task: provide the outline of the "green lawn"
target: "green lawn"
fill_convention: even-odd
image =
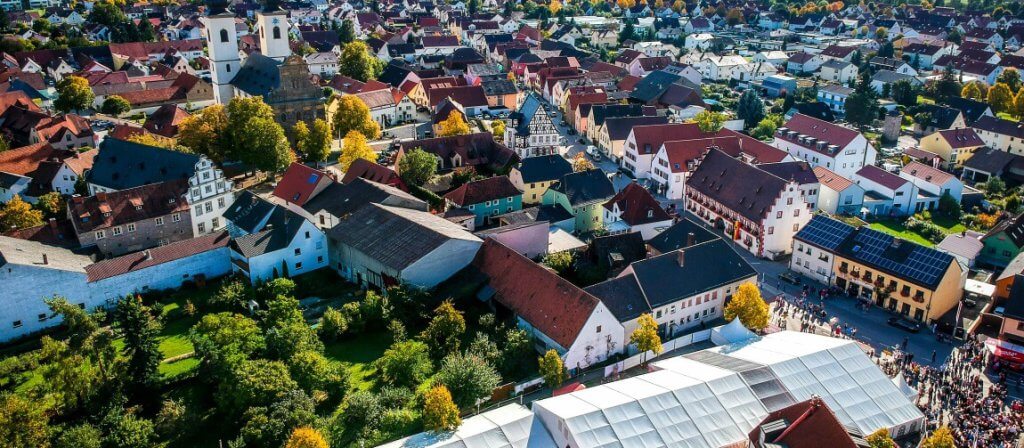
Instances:
[[[158,367],[158,371],[164,378],[172,378],[191,371],[199,367],[200,362],[198,358],[192,357],[170,362],[164,362]]]
[[[932,248],[935,244],[918,234],[907,229],[901,220],[885,220],[871,223],[870,228],[910,241]],[[945,217],[935,216],[932,220],[933,223],[943,229],[947,234],[954,233],[959,233],[967,229],[960,221]]]
[[[372,362],[379,358],[392,342],[392,335],[382,332],[363,333],[357,339],[349,339],[326,344],[325,349],[325,355],[329,360],[339,363],[347,363],[350,382],[353,389],[368,390],[374,386],[376,381],[376,369],[372,367]]]

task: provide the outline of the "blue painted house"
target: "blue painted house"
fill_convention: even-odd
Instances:
[[[489,222],[492,217],[522,209],[522,193],[511,181],[507,176],[498,176],[490,178],[469,182],[446,194],[444,198],[449,207],[460,207],[470,211],[475,215],[474,225],[479,226]]]

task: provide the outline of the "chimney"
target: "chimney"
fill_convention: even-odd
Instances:
[[[145,250],[143,256],[144,254],[144,260],[149,261],[153,259],[150,250]]]
[[[48,265],[48,257],[46,253],[43,253],[42,256],[42,264],[44,265]]]
[[[683,250],[679,250],[678,253],[677,258],[678,264],[681,268],[682,267],[684,266],[685,256],[685,251]]]
[[[689,232],[687,235],[686,243],[686,247],[690,247],[694,245],[695,243],[695,235],[693,232]]]

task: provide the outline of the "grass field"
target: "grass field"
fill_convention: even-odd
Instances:
[[[904,226],[902,220],[885,220],[871,223],[870,228],[907,240],[932,248],[935,244],[917,233],[909,230]],[[962,232],[967,228],[959,221],[943,217],[933,217],[932,222],[941,228],[948,234]]]
[[[369,390],[376,384],[376,369],[372,366],[372,362],[379,358],[392,343],[392,335],[382,332],[363,333],[359,338],[339,341],[325,345],[325,355],[329,360],[339,363],[347,363],[350,383],[353,389],[360,390]]]

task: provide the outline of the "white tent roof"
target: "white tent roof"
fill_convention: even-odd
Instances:
[[[710,338],[713,343],[717,345],[721,345],[737,343],[756,338],[756,334],[747,329],[740,321],[737,317],[727,324],[712,329]]]
[[[907,398],[909,400],[914,401],[918,398],[919,394],[917,390],[912,387],[906,382],[902,372],[896,374],[898,375],[891,380],[897,387]]]
[[[803,333],[781,332],[683,356],[655,361],[655,372],[536,402],[532,408],[559,445],[598,447],[720,447],[740,442],[772,411],[817,395],[824,399],[843,424],[868,434],[880,428],[895,429],[901,434],[910,429],[919,429],[924,417],[901,390],[870,361],[854,342]],[[730,329],[719,332],[724,337]]]
[[[463,420],[462,424],[453,432],[434,433],[426,432],[392,442],[381,446],[381,448],[511,448],[536,447],[551,448],[555,447],[550,435],[539,422],[535,422],[534,415],[531,411],[519,404],[510,404]]]

